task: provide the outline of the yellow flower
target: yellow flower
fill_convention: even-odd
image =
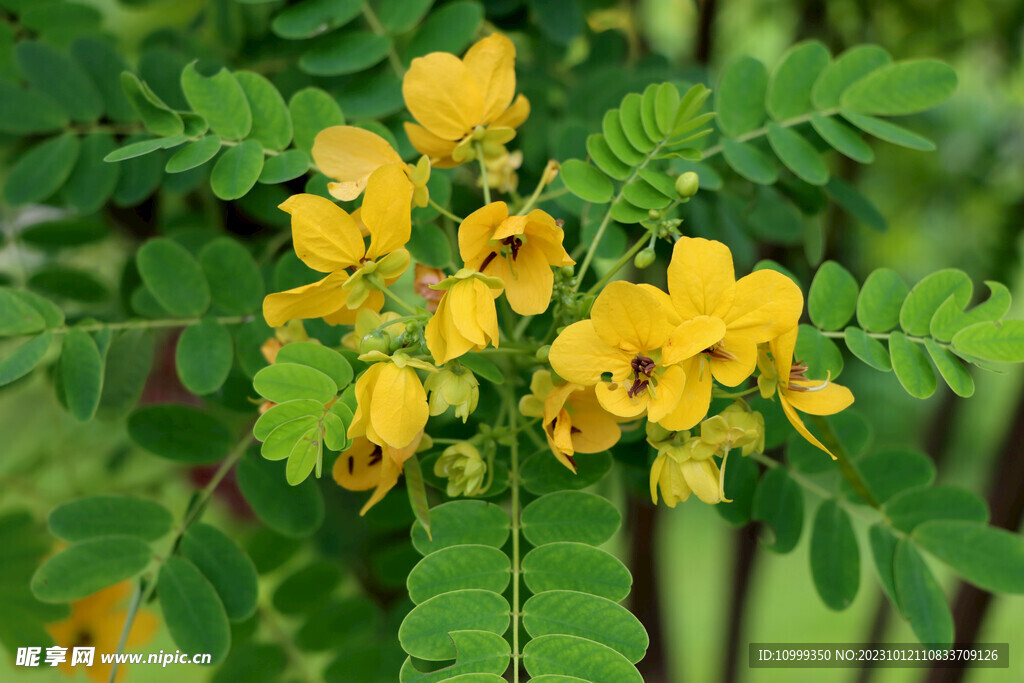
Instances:
[[[461,442],[447,447],[434,466],[434,475],[448,479],[446,492],[449,497],[462,496],[474,496],[483,492],[484,477],[487,473],[487,466],[476,447],[468,442]]]
[[[473,373],[468,369],[457,363],[445,367],[438,372],[430,374],[424,383],[424,387],[429,393],[428,405],[430,416],[442,415],[449,407],[455,407],[455,416],[465,423],[472,412],[476,409],[479,399],[479,382]]]
[[[771,358],[763,347],[758,359],[758,365],[762,374],[758,381],[762,397],[769,398],[777,392],[780,403],[786,416],[795,429],[811,444],[826,452],[835,460],[834,455],[806,428],[797,411],[814,415],[830,415],[840,412],[854,402],[854,397],[849,389],[828,380],[811,380],[804,377],[808,367],[801,362],[793,363],[793,356],[798,333],[798,327],[768,343]]]
[[[621,432],[616,418],[602,408],[598,401],[593,387],[567,383],[555,387],[551,373],[545,370],[538,370],[533,375],[530,386],[531,394],[522,397],[519,404],[520,412],[526,417],[541,417],[550,450],[560,462],[575,473],[576,469],[575,453],[594,453],[606,450],[618,442]]]
[[[372,350],[376,350],[387,353],[394,341],[405,332],[405,324],[401,322],[381,328],[384,324],[399,318],[399,314],[391,311],[381,313],[364,308],[357,312],[353,330],[342,337],[342,344],[345,348],[362,353]],[[366,348],[368,345],[375,348]]]
[[[358,491],[376,489],[359,513],[363,515],[386,495],[396,484],[403,469],[404,462],[416,452],[424,436],[421,430],[408,445],[401,449],[396,449],[386,445],[378,445],[361,436],[354,439],[351,446],[338,457],[332,469],[332,475],[336,483],[347,490]]]
[[[481,350],[491,344],[497,348],[499,344],[499,331],[494,299],[501,294],[502,286],[501,281],[464,268],[454,275],[433,286],[432,289],[445,290],[436,311],[427,324],[424,331],[427,346],[437,365],[441,365],[472,350]]]
[[[499,278],[504,284],[507,298],[513,310],[521,315],[536,315],[544,312],[550,302],[554,279],[551,266],[569,266],[575,263],[563,247],[564,232],[550,215],[540,210],[534,210],[524,216],[509,216],[507,204],[499,201],[487,205],[466,217],[460,226],[458,235],[460,254],[467,268]]]
[[[387,446],[397,451],[403,449],[419,437],[425,427],[429,413],[426,393],[415,368],[432,368],[424,362],[409,358],[400,353],[388,358],[378,352],[359,356],[365,360],[381,358],[382,362],[375,362],[360,376],[355,385],[356,409],[347,433],[350,438],[363,437],[380,446]]]
[[[360,308],[380,311],[385,299],[380,289],[398,278],[410,262],[410,254],[403,248],[411,236],[411,199],[405,188],[407,181],[402,171],[394,165],[385,165],[372,173],[359,214],[369,233],[371,243],[365,245],[359,226],[351,215],[326,198],[310,194],[294,195],[279,206],[291,215],[293,243],[297,256],[312,269],[329,274],[320,281],[283,292],[268,295],[264,301],[264,316],[269,325],[276,328],[293,319],[320,318],[331,324],[352,324]]]
[[[596,397],[607,411],[624,418],[636,418],[646,413],[651,421],[660,423],[677,410],[687,379],[684,362],[723,337],[724,324],[719,320],[704,316],[676,325],[671,322],[672,312],[666,294],[649,285],[636,285],[621,280],[608,284],[594,302],[590,319],[574,323],[563,330],[551,346],[549,360],[555,372],[570,382],[585,386],[596,385]]]
[[[687,429],[697,424],[706,414],[710,404],[713,378],[725,386],[737,386],[753,373],[757,362],[757,345],[795,328],[802,310],[803,298],[799,287],[787,277],[773,270],[759,270],[736,281],[731,252],[723,243],[699,238],[683,237],[676,243],[668,270],[668,290],[673,313],[670,319],[686,324],[701,321],[720,330],[720,334],[685,363],[686,385],[677,409],[661,423],[669,429]],[[673,335],[673,339],[689,344],[687,335]]]
[[[405,122],[405,129],[411,143],[420,153],[429,156],[434,167],[447,168],[471,160],[475,157],[473,142],[503,144],[515,137],[515,129],[525,121],[530,112],[529,101],[522,95],[515,99],[515,47],[507,37],[495,33],[472,46],[461,60],[450,53],[436,52],[413,60],[403,80],[402,91],[407,108],[419,124]]]
[[[693,491],[704,503],[713,504],[721,502],[720,487],[721,472],[712,457],[701,458],[694,454],[691,445],[698,439],[691,439],[682,445],[672,444],[659,449],[659,453],[654,462],[650,474],[650,492],[655,505],[658,501],[658,489],[660,488],[665,504],[672,508],[680,501],[685,502]]]
[[[116,653],[127,614],[124,603],[132,592],[131,581],[123,581],[71,604],[71,615],[64,621],[47,625],[47,630],[58,646],[67,648],[66,661],[58,665],[62,672],[71,676],[82,668],[91,680],[104,683],[109,680],[112,664],[100,662],[100,653]],[[138,610],[125,644],[129,648],[135,648],[151,640],[156,631],[158,623],[154,615],[147,610]],[[92,667],[70,666],[74,647],[95,647],[94,661]],[[118,668],[117,681],[125,676],[126,666],[121,664]]]
[[[364,190],[372,173],[382,166],[393,165],[404,173],[415,205],[421,207],[427,205],[429,196],[426,186],[430,171],[429,162],[424,158],[417,164],[406,164],[386,140],[377,134],[365,129],[353,126],[332,126],[323,130],[316,136],[312,150],[313,159],[321,172],[335,181],[327,184],[331,195],[342,201],[355,200]]]
[[[502,146],[498,146],[496,153],[492,156],[488,154],[488,149],[484,150],[488,184],[491,189],[508,194],[514,192],[518,186],[518,177],[516,171],[521,167],[523,160],[522,151],[518,150],[510,153]]]
[[[720,414],[705,420],[701,424],[700,436],[692,447],[702,457],[713,455],[723,455],[735,448],[739,448],[744,456],[754,452],[764,452],[764,418],[759,412],[745,410],[738,402],[728,407]]]

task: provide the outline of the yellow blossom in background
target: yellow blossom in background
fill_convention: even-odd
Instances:
[[[476,447],[468,442],[461,442],[447,447],[434,465],[434,475],[447,479],[446,493],[449,497],[462,496],[474,496],[483,492],[484,478],[487,473],[487,466]]]
[[[758,381],[761,394],[764,398],[770,398],[777,393],[785,415],[793,426],[808,442],[829,454],[835,460],[834,455],[807,429],[797,411],[814,415],[830,415],[842,411],[854,402],[854,396],[849,389],[828,380],[811,380],[806,378],[807,367],[802,363],[793,364],[793,356],[799,329],[795,328],[789,332],[771,341],[766,350],[763,346],[757,362],[762,374]]]
[[[739,448],[744,456],[754,452],[764,452],[764,418],[759,412],[745,410],[740,404],[733,404],[718,415],[704,420],[700,426],[700,435],[691,447],[700,459],[716,455],[723,455],[735,448]]]
[[[432,287],[445,279],[445,273],[439,268],[427,266],[417,263],[415,267],[414,284],[414,290],[426,301],[426,310],[432,313],[436,311],[443,292]]]
[[[650,490],[653,502],[657,505],[659,488],[665,504],[672,509],[679,502],[685,502],[693,492],[705,503],[714,504],[721,502],[720,485],[721,473],[713,458],[709,456],[705,458],[695,457],[691,445],[697,440],[692,438],[682,445],[667,445],[660,449],[650,471]]]
[[[491,189],[507,194],[515,192],[518,186],[518,176],[516,172],[521,166],[523,161],[523,153],[519,150],[510,153],[503,146],[499,146],[501,150],[496,150],[494,154],[489,154],[485,147],[485,166],[488,184]]]
[[[479,382],[473,373],[468,369],[457,364],[450,364],[439,371],[429,375],[424,383],[424,387],[429,393],[428,403],[430,416],[442,415],[450,407],[455,407],[455,416],[465,423],[471,413],[475,411],[479,400]]]
[[[522,397],[519,404],[520,411],[524,416],[541,418],[550,449],[560,462],[575,473],[577,469],[574,457],[576,453],[588,454],[604,451],[615,445],[622,435],[617,418],[602,408],[592,386],[583,386],[569,382],[556,386],[549,371],[539,370],[532,375],[530,387],[531,393]]]
[[[720,242],[697,238],[682,237],[675,245],[667,276],[672,321],[688,325],[699,320],[706,326],[716,326],[721,333],[685,363],[686,381],[684,396],[676,411],[661,423],[671,429],[687,429],[697,424],[706,414],[710,404],[713,378],[725,386],[736,386],[751,376],[756,366],[758,345],[796,327],[803,305],[803,296],[798,286],[786,276],[771,270],[759,270],[736,281],[731,251]],[[687,335],[674,335],[690,351]]]
[[[521,95],[515,98],[515,46],[506,36],[496,33],[474,44],[461,59],[449,53],[436,52],[414,59],[403,79],[402,90],[407,108],[418,123],[405,123],[405,130],[413,146],[421,153],[429,157],[434,167],[447,168],[474,159],[473,142],[500,144],[508,142],[515,136],[515,129],[525,121],[530,111],[528,99]]]
[[[550,215],[541,210],[534,210],[524,216],[509,216],[507,204],[499,201],[489,204],[467,216],[459,226],[458,237],[460,254],[467,268],[496,277],[504,283],[506,296],[513,310],[520,315],[535,315],[545,312],[550,302],[554,279],[551,267],[569,266],[575,263],[563,247],[564,232]]]
[[[310,194],[293,195],[280,206],[291,215],[293,243],[296,254],[308,267],[329,274],[320,281],[283,292],[269,294],[264,301],[264,316],[269,326],[278,327],[293,319],[322,318],[330,324],[352,324],[360,308],[380,311],[385,298],[380,289],[397,279],[408,266],[411,255],[403,248],[411,235],[411,198],[405,190],[407,180],[402,171],[392,164],[373,171],[359,215],[368,230],[370,242],[366,245],[358,225],[351,215],[326,198]]]
[[[356,199],[364,190],[372,173],[382,166],[392,165],[403,172],[408,182],[408,191],[412,193],[414,206],[427,206],[429,194],[426,188],[430,173],[429,161],[424,158],[417,164],[406,164],[388,142],[380,136],[368,130],[353,126],[332,126],[323,130],[316,136],[312,150],[313,159],[320,171],[335,182],[328,183],[328,191],[339,200],[348,201]]]
[[[359,356],[363,360],[377,360],[360,376],[355,385],[356,409],[347,433],[349,438],[363,437],[380,446],[387,446],[397,451],[405,448],[422,434],[428,418],[429,412],[426,393],[415,368],[434,369],[429,364],[396,353],[391,359],[378,352]]]
[[[358,491],[375,490],[360,512],[362,516],[386,495],[396,484],[403,469],[404,462],[415,453],[422,444],[425,435],[420,431],[408,445],[400,449],[373,443],[364,437],[356,437],[349,448],[339,455],[333,466],[332,475],[336,483],[347,490]]]
[[[47,625],[47,630],[58,646],[68,648],[66,661],[58,665],[63,673],[72,676],[83,669],[91,680],[104,683],[109,680],[112,665],[101,662],[99,653],[117,653],[121,635],[128,613],[125,605],[132,591],[132,581],[125,581],[109,587],[71,604],[71,615],[63,621]],[[149,611],[140,609],[136,614],[129,634],[125,643],[126,648],[136,648],[153,639],[158,623],[156,617]],[[72,647],[95,647],[94,663],[91,667],[77,666],[71,668]],[[127,667],[123,664],[118,667],[117,680],[122,680],[126,674]]]
[[[620,417],[633,418],[646,414],[653,422],[661,422],[677,410],[687,379],[684,363],[722,337],[722,322],[704,316],[675,326],[670,320],[673,315],[667,295],[653,287],[617,281],[608,284],[594,302],[590,319],[573,323],[556,338],[550,349],[549,360],[556,373],[571,382],[585,386],[596,385],[596,396],[603,408]]]
[[[427,346],[437,365],[441,365],[472,350],[481,350],[489,345],[499,346],[499,330],[494,299],[500,295],[502,290],[501,281],[464,268],[454,275],[433,286],[432,289],[445,290],[436,311],[428,322],[424,331]]]

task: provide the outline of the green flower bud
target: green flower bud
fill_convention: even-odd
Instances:
[[[483,493],[483,483],[487,470],[487,466],[476,447],[468,442],[461,442],[447,447],[434,466],[434,475],[448,479],[446,494],[451,497],[460,496],[472,496]]]
[[[696,172],[690,171],[682,174],[676,179],[675,186],[676,192],[683,198],[689,198],[695,195],[699,189],[699,177]]]
[[[537,361],[543,363],[547,363],[551,345],[544,345],[538,349],[535,355]]]
[[[470,414],[475,410],[479,399],[479,382],[472,372],[457,364],[453,367],[448,365],[440,371],[429,375],[424,383],[424,387],[429,393],[428,405],[430,414],[435,416],[443,413],[450,407],[455,407],[455,415],[465,422]]]
[[[390,350],[391,340],[389,336],[383,332],[373,332],[362,337],[359,342],[358,347],[359,354],[363,354],[375,351],[388,354]]]
[[[648,247],[637,253],[634,259],[634,264],[637,269],[645,269],[653,263],[656,257],[655,249]]]
[[[648,213],[649,220],[654,221],[659,220],[662,216],[662,211],[655,209],[650,209]]]

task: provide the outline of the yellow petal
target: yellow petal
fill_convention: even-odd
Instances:
[[[787,399],[783,392],[779,392],[779,401],[787,418],[800,435],[811,444],[827,453],[834,460],[837,458],[809,431],[796,411]]]
[[[613,281],[604,288],[593,304],[591,315],[597,334],[609,344],[637,354],[661,348],[668,339],[673,330],[672,326],[660,312],[661,307],[657,299],[635,284],[623,281]]]
[[[411,144],[420,153],[430,158],[432,166],[436,168],[446,168],[457,164],[449,159],[457,144],[456,142],[439,137],[416,123],[405,122],[404,127]],[[438,162],[443,159],[447,159],[451,162],[447,165]]]
[[[386,443],[394,448],[399,449],[409,444],[425,426],[429,415],[429,411],[426,393],[419,378],[411,367],[400,368],[390,362],[384,364],[373,390],[370,408],[370,421],[375,431]]]
[[[494,268],[490,273],[503,281],[505,285],[505,295],[513,310],[520,315],[538,315],[547,310],[551,297],[554,279],[551,267],[540,250],[527,244],[520,249],[515,260],[498,257],[493,260]]]
[[[720,346],[722,350],[736,357],[731,360],[719,360],[714,357],[710,358],[712,374],[717,381],[726,386],[733,387],[737,386],[753,374],[757,360],[757,345],[748,338],[737,334],[727,333]]]
[[[425,339],[428,349],[432,356],[435,364],[441,365],[449,360],[447,353],[447,341],[442,333],[442,316],[446,315],[447,304],[446,300],[448,292],[444,292],[439,302],[436,310],[425,327],[424,332]]]
[[[799,327],[795,327],[788,332],[782,334],[770,341],[770,349],[772,353],[776,374],[780,381],[787,383],[791,371],[795,346],[797,340]]]
[[[365,311],[379,312],[383,306],[384,302],[384,294],[376,289],[368,293],[365,299],[358,308],[352,309],[345,306],[333,313],[322,316],[323,320],[329,324],[334,325],[354,325],[360,312]]]
[[[331,188],[332,195],[343,201],[353,201],[361,194],[371,173],[382,165],[394,163],[403,164],[402,159],[386,140],[373,132],[353,126],[331,126],[316,135],[312,151],[314,161],[321,172],[337,182]]]
[[[496,348],[500,345],[500,334],[498,325],[495,301],[497,292],[489,287],[482,281],[474,278],[473,285],[476,296],[477,323],[486,337]]]
[[[505,218],[495,229],[491,239],[500,241],[510,237],[523,235],[525,231],[527,223],[526,216],[510,216]]]
[[[685,319],[703,315],[709,315],[721,318],[729,311],[734,297],[735,279],[732,255],[728,248],[720,242],[697,238],[683,237],[675,244],[667,275],[669,293],[678,312]]]
[[[473,45],[463,57],[463,61],[470,74],[476,82],[483,97],[483,110],[480,123],[487,124],[494,120],[508,108],[514,96],[516,80],[514,67],[515,63],[515,48],[511,40],[499,33],[494,33]]]
[[[708,316],[699,316],[679,324],[671,333],[663,349],[662,362],[666,364],[675,364],[692,357],[718,343],[725,334],[726,330],[725,324],[719,318]]]
[[[458,236],[460,255],[467,268],[478,270],[485,259],[493,250],[489,244],[497,227],[508,215],[508,208],[505,202],[498,201],[487,205],[475,211],[465,218],[459,227]]]
[[[382,363],[375,363],[365,370],[363,374],[357,379],[354,391],[356,402],[356,408],[351,422],[347,431],[347,436],[352,439],[366,435],[369,424],[370,408],[374,386],[384,366]]]
[[[659,454],[652,465],[649,481],[650,487],[650,491],[653,504],[657,505],[658,501],[657,491],[662,471],[666,465],[667,455],[663,454]]]
[[[310,267],[321,272],[334,272],[359,263],[365,249],[357,227],[351,216],[329,199],[314,194],[297,194],[289,198],[278,207],[290,214],[294,249],[298,257]]]
[[[563,246],[564,232],[557,224],[552,216],[541,210],[533,210],[525,217],[526,221],[523,232],[527,237],[528,243],[543,252],[548,262],[553,266],[561,266],[574,265],[575,263]]]
[[[650,399],[650,394],[646,391],[630,398],[627,389],[629,382],[621,382],[607,383],[603,382],[595,385],[595,393],[600,404],[607,412],[622,418],[633,418],[643,415],[647,410]]]
[[[463,280],[456,283],[448,292],[449,302],[448,306],[454,325],[460,334],[473,344],[483,348],[487,343],[487,339],[477,320],[477,297],[473,284],[475,280]],[[486,290],[486,285],[481,284]]]
[[[381,167],[372,173],[368,182],[364,199],[361,209],[361,217],[370,232],[371,241],[366,253],[367,258],[376,259],[404,246],[410,240],[411,230],[411,182],[399,165],[388,165]]]
[[[676,310],[668,293],[648,283],[639,283],[638,286],[658,300],[661,307],[660,311],[666,318],[671,325],[676,326],[683,322],[682,318]]]
[[[557,387],[553,387],[547,394],[544,399],[544,407],[543,420],[546,425],[552,422],[563,412],[565,404],[569,397],[580,386],[570,382]]]
[[[378,485],[380,478],[380,464],[382,459],[382,452],[381,447],[368,441],[365,437],[356,437],[349,449],[341,453],[335,462],[332,471],[332,477],[339,486],[351,491],[362,491],[372,489]]]
[[[328,316],[344,308],[347,294],[342,288],[348,277],[348,273],[342,271],[328,275],[320,281],[282,292],[274,293],[265,297],[263,304],[263,311],[267,324],[273,327],[281,327],[290,320],[318,318]]]
[[[719,470],[713,459],[703,460],[686,460],[679,466],[687,484],[703,503],[714,504],[720,502]]]
[[[776,271],[767,269],[754,272],[742,278],[736,283],[734,300],[731,308],[724,318],[729,331],[742,332],[758,343],[768,341],[796,327],[803,307],[803,297],[800,288],[788,277]]]
[[[409,111],[418,122],[433,134],[448,140],[459,140],[472,130],[480,121],[483,108],[483,99],[479,87],[464,63],[452,54],[436,52],[413,60],[403,80],[402,89],[404,99]]]
[[[590,388],[584,388],[573,393],[570,398],[572,409],[572,425],[580,431],[572,432],[572,441],[575,452],[584,454],[601,452],[610,448],[618,442],[621,436],[621,430],[615,417],[601,407],[594,390]]]
[[[395,486],[402,470],[391,458],[386,457],[382,459],[381,466],[380,480],[376,489],[360,511],[360,515],[363,516]]]
[[[496,119],[492,122],[491,127],[499,127],[518,128],[528,117],[530,113],[530,104],[528,100],[524,95],[520,94],[516,98],[512,105]]]
[[[782,389],[787,401],[797,410],[804,413],[815,415],[830,415],[838,413],[854,403],[854,396],[848,388],[831,382],[827,383],[820,381],[801,381],[799,382],[791,382],[788,389]],[[808,391],[794,391],[793,386],[808,387]]]
[[[597,335],[591,320],[584,320],[571,325],[561,332],[552,344],[549,354],[549,361],[554,371],[563,378],[571,382],[585,386],[597,384],[601,379],[602,372],[611,372],[613,381],[621,381],[631,373],[632,354],[610,346]]]
[[[648,416],[651,421],[658,422],[675,410],[682,396],[686,380],[685,372],[680,365],[671,365],[657,379],[657,385],[654,391],[647,390],[651,395],[648,405]]]
[[[686,382],[679,402],[673,411],[658,423],[664,428],[674,431],[690,429],[700,422],[707,414],[711,402],[712,384],[712,377],[706,358],[702,355],[698,355],[682,364],[686,377]]]

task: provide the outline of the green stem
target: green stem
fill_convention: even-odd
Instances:
[[[141,319],[110,323],[97,322],[71,326],[64,325],[49,330],[56,335],[65,334],[72,328],[88,332],[103,330],[146,329],[180,327],[186,327],[201,322],[204,318],[186,318],[147,320]],[[226,325],[248,322],[254,318],[249,315],[242,316],[219,316],[212,319]],[[43,331],[36,332],[12,335],[12,337],[29,336],[34,336]]]
[[[907,340],[915,343],[923,345],[930,340],[937,345],[947,349],[951,348],[951,344],[939,342],[933,338],[920,337],[908,335],[904,335]],[[826,337],[845,339],[845,331],[827,331],[818,329],[818,332]],[[892,333],[874,333],[864,332],[865,335],[875,339],[888,341]]]
[[[478,142],[473,144],[476,151],[476,156],[479,164],[484,201],[485,204],[491,204],[491,196],[486,166],[484,158],[482,143]]]
[[[385,287],[381,289],[381,290],[387,298],[408,312],[412,316],[418,316],[420,315],[416,309],[407,303],[395,294],[388,288]],[[392,325],[393,323],[387,323]]]
[[[838,114],[840,110],[836,108],[813,112],[775,123],[774,125],[785,128],[795,126],[810,121],[813,115],[818,115],[828,117]],[[737,142],[745,142],[766,135],[769,127],[765,126],[733,138]],[[702,155],[702,160],[718,154],[722,152],[722,144],[717,144],[704,151]]]
[[[457,223],[461,223],[464,219],[441,206],[431,198],[428,201],[429,205],[443,215]]]
[[[518,209],[517,214],[521,215],[525,215],[538,201],[542,191],[553,179],[557,170],[557,163],[553,161],[549,161],[542,173],[542,175],[529,199]]]
[[[645,234],[620,258],[604,276],[588,290],[587,294],[593,294],[599,290],[618,273],[618,271],[630,261],[644,246],[648,241],[649,235]],[[581,277],[583,272],[581,269]]]
[[[879,504],[854,466],[848,454],[836,435],[830,423],[822,416],[812,414],[811,418],[818,427],[821,433],[821,441],[833,454],[836,458],[842,475],[850,484],[856,493],[871,507],[878,508]]]
[[[537,197],[535,203],[539,204],[563,196],[569,192],[568,188],[562,187],[546,193],[544,193]]]
[[[519,488],[520,480],[518,438],[513,438],[510,445],[510,469],[509,482],[511,493],[512,572],[513,663],[513,683],[518,683],[521,657],[519,643],[520,591],[520,541],[519,537],[520,525],[520,511]],[[508,386],[506,396],[509,409],[509,427],[514,433],[518,431],[516,426],[517,412],[512,388]],[[515,376],[515,365],[512,361],[510,376]]]
[[[376,34],[382,36],[388,36],[387,32],[371,7],[369,3],[364,3],[362,10],[363,15],[371,30]],[[389,41],[390,45],[388,55],[389,63],[400,80],[404,77],[406,71],[393,46],[393,41]]]
[[[758,386],[754,386],[745,390],[734,392],[727,392],[717,388],[713,388],[712,396],[716,398],[741,398],[756,392],[760,390]]]

